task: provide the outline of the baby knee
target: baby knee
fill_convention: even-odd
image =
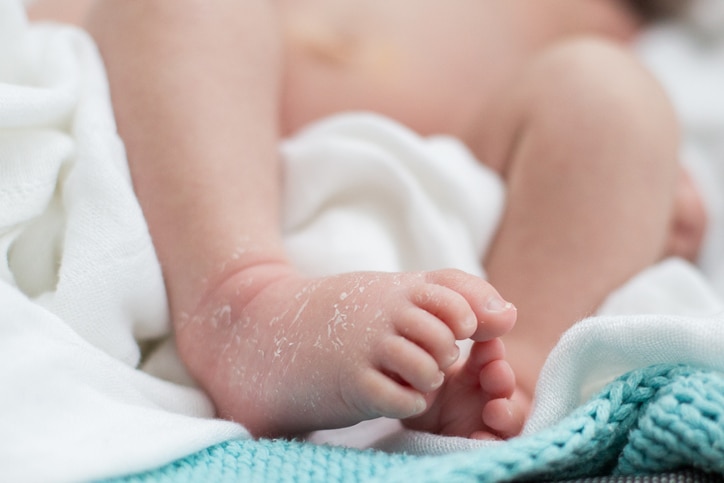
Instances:
[[[594,123],[609,124],[615,121],[616,125],[632,128],[652,126],[675,138],[678,128],[672,106],[662,87],[630,50],[616,43],[597,38],[583,38],[559,44],[543,53],[533,68],[539,85],[537,89],[538,94],[556,105],[550,107],[562,111],[567,110],[578,119]]]

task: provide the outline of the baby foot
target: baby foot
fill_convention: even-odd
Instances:
[[[492,439],[507,438],[517,435],[522,429],[525,418],[529,408],[529,402],[521,399],[516,391],[516,380],[512,369],[504,359],[505,351],[501,339],[495,339],[475,343],[468,358],[460,361],[448,370],[446,383],[434,396],[434,401],[427,412],[420,416],[404,420],[402,424],[411,429],[444,435],[464,437],[476,439]]]
[[[191,372],[212,397],[221,416],[242,422],[255,436],[286,436],[314,430],[347,426],[374,417],[408,418],[425,412],[428,402],[425,396],[441,387],[445,372],[458,358],[460,353],[454,341],[471,337],[491,339],[508,332],[515,321],[515,315],[490,285],[482,279],[454,270],[400,274],[378,273],[355,273],[316,279],[305,279],[286,266],[267,265],[249,268],[226,280],[196,312],[177,325],[177,337],[180,353]]]
[[[708,224],[707,213],[701,194],[688,173],[683,168],[680,172],[674,203],[673,218],[671,224],[667,246],[664,252],[665,257],[677,256],[696,263],[700,254]]]

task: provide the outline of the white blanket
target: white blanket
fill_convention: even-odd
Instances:
[[[242,426],[214,419],[209,399],[189,384],[168,339],[170,330],[162,279],[142,214],[131,186],[123,148],[116,135],[104,72],[91,40],[81,32],[64,26],[27,26],[20,0],[0,0],[0,244],[4,255],[0,275],[0,481],[76,481],[148,470],[227,439],[249,437]],[[384,118],[361,114],[338,117],[315,126],[281,146],[286,162],[284,231],[290,252],[305,272],[320,274],[357,269],[402,270],[452,266],[483,275],[478,263],[498,220],[504,195],[499,179],[479,165],[460,144],[449,138],[422,139]],[[724,369],[715,351],[724,341],[718,318],[699,318],[722,310],[718,296],[691,266],[673,262],[651,269],[611,299],[608,313],[664,312],[680,315],[661,318],[644,316],[591,319],[568,334],[549,363],[541,380],[538,403],[526,431],[534,431],[561,418],[596,386],[621,371],[662,360],[679,360]],[[449,451],[467,442],[405,433],[396,444],[426,452]],[[602,362],[604,354],[617,354],[619,366]]]

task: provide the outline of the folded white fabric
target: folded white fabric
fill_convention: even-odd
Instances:
[[[425,270],[452,267],[483,276],[481,260],[495,232],[502,209],[504,192],[501,181],[497,175],[479,163],[459,141],[443,136],[424,139],[396,122],[372,113],[343,114],[318,122],[283,144],[282,151],[285,159],[284,210],[284,230],[286,246],[296,265],[309,275],[324,275],[359,270],[402,271]]]
[[[525,434],[532,433],[556,423],[613,379],[629,371],[663,363],[686,364],[724,372],[724,360],[721,356],[721,349],[724,345],[724,303],[696,268],[679,259],[669,259],[642,272],[610,296],[598,312],[598,316],[582,321],[565,333],[549,358],[539,380],[535,412],[525,426]]]

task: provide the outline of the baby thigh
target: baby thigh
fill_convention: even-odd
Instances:
[[[560,44],[544,52],[530,63],[507,92],[500,96],[491,123],[481,138],[486,141],[482,158],[503,174],[511,196],[540,196],[544,199],[555,199],[557,193],[578,205],[577,213],[585,206],[589,217],[600,216],[597,220],[601,227],[624,228],[629,219],[652,234],[646,259],[662,256],[674,214],[676,187],[680,183],[679,150],[679,128],[671,103],[659,84],[628,50],[609,42],[591,39],[583,39]],[[532,205],[538,211],[544,206]]]

